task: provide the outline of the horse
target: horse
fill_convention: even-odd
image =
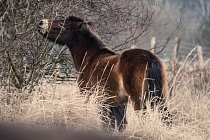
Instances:
[[[78,77],[78,85],[80,90],[89,90],[95,86],[98,85],[104,89],[108,98],[106,99],[105,104],[109,105],[109,109],[103,109],[103,111],[107,116],[101,119],[108,123],[105,118],[109,117],[111,120],[111,127],[115,128],[115,120],[120,131],[124,129],[127,122],[125,115],[127,102],[131,101],[133,109],[136,110],[146,109],[146,101],[150,102],[152,108],[156,105],[160,104],[159,110],[166,112],[168,111],[167,106],[165,105],[167,97],[167,81],[166,72],[163,63],[152,53],[146,50],[140,49],[133,49],[127,50],[120,54],[110,50],[94,30],[93,26],[90,22],[86,22],[81,18],[73,16],[69,16],[64,19],[44,19],[40,21],[38,25],[40,34],[45,38],[58,44],[67,46],[72,56],[76,70],[80,73]]]

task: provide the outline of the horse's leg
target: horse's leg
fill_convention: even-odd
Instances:
[[[151,99],[150,103],[151,105],[151,109],[154,109],[156,105],[157,107],[158,105],[158,110],[161,114],[161,121],[166,124],[169,125],[172,123],[172,116],[169,111],[166,105],[164,100],[162,98],[158,97],[153,97],[153,100],[152,98],[151,100],[152,97],[149,98]]]
[[[161,120],[161,121],[167,125],[167,126],[171,126],[172,124],[172,115],[169,111],[166,105],[162,104],[161,106],[160,104],[159,110],[162,115]]]
[[[111,107],[110,108],[106,107],[103,107],[102,110],[102,117],[101,115],[102,118],[102,122],[103,120],[102,125],[103,129],[107,132],[113,131],[115,128],[115,118],[112,112]]]
[[[141,100],[139,98],[138,96],[137,98],[138,94],[136,94],[137,96],[130,97],[131,102],[134,110],[135,111],[143,109],[146,109],[146,107],[143,103],[142,101],[141,103]]]
[[[172,116],[168,109],[166,104],[165,103],[165,102],[162,98],[158,97],[156,97],[152,99],[151,103],[151,107],[153,110],[156,105],[158,106],[158,110],[161,114],[161,121],[166,124],[169,125],[171,125],[172,121]]]
[[[119,131],[121,131],[125,129],[126,127],[127,122],[126,115],[126,111],[127,105],[125,104],[123,105],[122,105],[115,107],[111,107],[112,114],[114,115],[117,122],[117,127]]]
[[[142,110],[142,112],[141,117],[144,118],[146,117],[146,112],[147,110],[146,105],[144,101],[142,101],[137,97],[133,98],[135,97],[132,97],[130,98],[134,111]]]

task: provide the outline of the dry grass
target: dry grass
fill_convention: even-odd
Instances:
[[[210,68],[210,64],[207,62],[204,70],[198,70],[195,63],[186,62],[178,68],[180,72],[175,74],[177,75],[174,84],[169,84],[174,86],[172,95],[168,102],[169,109],[174,115],[173,124],[171,128],[163,125],[159,118],[160,116],[157,110],[154,111],[148,110],[147,115],[142,118],[142,111],[134,112],[129,103],[127,112],[128,124],[127,129],[122,133],[130,138],[149,139],[185,140],[189,139],[199,140],[210,139],[210,72],[207,70]],[[100,110],[102,98],[94,95],[89,97],[80,95],[76,84],[55,84],[44,82],[42,82],[35,90],[30,93],[26,90],[22,92],[7,93],[2,88],[0,96],[0,114],[1,120],[5,121],[22,122],[49,128],[60,127],[89,130],[101,130]],[[173,81],[174,76],[169,71],[169,81]],[[95,90],[95,95],[99,94],[97,90]]]
[[[57,127],[61,127],[70,128],[72,127],[82,129],[99,130],[97,129],[101,128],[100,112],[99,108],[102,104],[97,100],[101,97],[95,96],[91,96],[88,98],[79,94],[79,91],[76,85],[64,84],[55,84],[43,83],[37,87],[33,92],[29,93],[26,91],[19,93],[6,93],[0,94],[0,100],[1,98],[0,106],[1,106],[0,110],[0,114],[1,120],[6,121],[14,121],[19,123],[24,122],[35,125],[43,126],[48,128]],[[96,90],[96,96],[98,93]]]

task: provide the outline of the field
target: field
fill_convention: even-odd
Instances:
[[[177,64],[175,72],[170,71],[170,67],[168,65],[168,76],[170,96],[167,103],[171,112],[174,116],[173,119],[173,123],[171,127],[167,127],[160,121],[159,117],[160,115],[157,110],[152,111],[148,109],[146,116],[142,117],[142,111],[134,112],[129,102],[127,112],[128,124],[126,130],[121,133],[113,132],[117,135],[124,135],[128,138],[136,138],[148,140],[154,139],[184,140],[188,139],[195,140],[199,140],[210,139],[210,71],[209,73],[210,63],[206,61],[204,69],[200,70],[196,62],[187,60],[188,61],[183,61]],[[12,90],[11,94],[6,91],[6,87],[2,87],[0,97],[0,115],[1,121],[5,121],[19,123],[26,123],[31,125],[49,128],[61,128],[85,130],[102,131],[102,123],[100,119],[100,107],[102,106],[103,98],[97,95],[99,94],[97,89],[94,90],[94,94],[91,96],[87,96],[79,94],[79,90],[76,83],[63,83],[49,82],[48,79],[43,79],[37,87],[31,92],[26,89],[22,91]]]

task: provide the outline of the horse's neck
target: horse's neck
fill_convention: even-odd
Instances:
[[[77,71],[81,70],[82,69],[81,67],[85,66],[90,60],[92,57],[99,53],[100,53],[101,50],[105,48],[105,44],[100,40],[97,38],[93,36],[89,33],[85,34],[79,33],[75,33],[72,38],[71,41],[71,45],[69,45],[70,52],[71,52],[74,63]]]

